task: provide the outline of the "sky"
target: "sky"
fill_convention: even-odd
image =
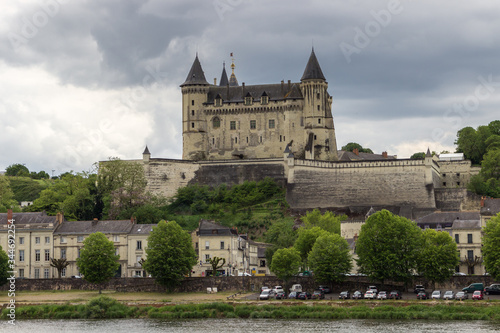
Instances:
[[[140,159],[146,144],[154,158],[182,158],[182,149],[180,84],[184,82],[197,52],[208,82],[219,81],[224,61],[229,66],[233,52],[238,83],[253,84],[278,83],[282,80],[299,82],[313,47],[329,85],[338,149],[350,142],[356,142],[378,153],[385,151],[402,159],[425,150],[454,152],[457,130],[467,126],[478,127],[500,118],[500,72],[500,2],[487,0],[466,1],[356,0],[268,1],[260,0],[20,0],[0,2],[0,171],[15,163],[25,164],[31,171],[44,171],[54,175],[70,171],[91,171],[93,163],[110,158]]]

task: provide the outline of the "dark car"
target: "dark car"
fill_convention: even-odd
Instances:
[[[342,291],[339,295],[339,299],[348,299],[350,298],[350,294],[349,291]],[[362,298],[363,295],[360,293],[362,292],[356,291],[362,296],[360,297],[358,298]],[[353,297],[354,299],[354,294]]]
[[[491,295],[500,294],[500,284],[493,284],[484,288],[484,293],[487,295]]]
[[[297,299],[297,298],[299,294],[298,292],[292,291],[294,292],[290,292],[288,296],[288,299]]]
[[[324,285],[320,285],[318,288],[318,289],[323,291],[326,294],[331,293],[331,291],[330,287]]]
[[[364,298],[364,294],[360,291],[355,291],[352,296],[352,299],[362,299]]]
[[[321,290],[315,290],[312,295],[312,298],[315,299],[324,299],[325,297],[325,293]]]
[[[393,291],[392,290],[388,296],[389,299],[393,299],[397,300],[398,299],[402,299],[402,293],[400,291],[394,290]]]
[[[286,299],[286,295],[284,291],[281,290],[281,291],[276,292],[275,299]]]
[[[304,300],[311,299],[312,297],[311,293],[307,292],[304,292],[300,293],[297,297],[297,299]]]
[[[421,300],[425,299],[425,300],[429,299],[429,295],[428,293],[424,291],[420,291],[417,295],[417,299],[421,299]]]
[[[416,285],[414,289],[414,293],[418,294],[419,292],[424,291],[425,293],[425,289],[423,285]]]

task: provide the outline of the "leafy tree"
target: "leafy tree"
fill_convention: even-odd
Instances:
[[[301,265],[301,260],[300,253],[296,249],[292,247],[293,248],[280,249],[275,252],[273,256],[272,262],[270,266],[270,270],[280,279],[284,282],[285,288],[287,290],[289,280],[295,275],[297,274],[299,269]]]
[[[5,175],[8,176],[28,177],[30,176],[30,173],[28,168],[23,164],[12,164],[6,168],[6,172]]]
[[[419,153],[414,153],[411,157],[410,155],[410,159],[414,160],[418,160],[421,159],[421,160],[425,159],[425,157],[426,153],[424,152],[417,152]]]
[[[493,276],[494,280],[496,281],[500,280],[500,214],[498,214],[489,220],[483,230],[483,235],[482,239],[483,243],[482,251],[485,268],[488,273]]]
[[[487,152],[484,156],[484,158],[481,164],[482,165],[480,173],[471,177],[471,180],[468,186],[469,190],[477,194],[482,195],[498,198],[500,197],[500,149],[494,149]]]
[[[449,279],[454,274],[454,269],[459,263],[456,243],[448,233],[443,231],[437,231],[433,229],[426,229],[422,234],[422,242],[421,249],[418,254],[418,272],[434,284],[436,282],[441,283]]]
[[[312,249],[318,237],[323,236],[329,234],[328,232],[324,230],[319,227],[313,227],[308,229],[304,228],[300,228],[298,231],[298,236],[295,242],[294,247],[299,253],[307,268],[307,260],[309,253]]]
[[[6,279],[11,275],[7,272],[11,270],[9,267],[9,258],[7,254],[2,248],[0,245],[0,286],[5,284],[8,280]]]
[[[99,285],[99,293],[101,293],[102,285],[114,276],[121,265],[118,263],[119,255],[115,255],[115,250],[113,242],[107,239],[107,237],[100,232],[90,234],[83,242],[83,246],[80,252],[80,256],[77,260],[77,265],[81,274],[83,274],[83,278],[88,282]]]
[[[14,198],[17,202],[26,201],[33,201],[39,197],[41,191],[45,189],[48,185],[46,182],[34,180],[30,178],[26,177],[7,177],[10,183],[10,186],[14,194]]]
[[[50,262],[50,266],[56,268],[58,272],[58,277],[61,278],[62,276],[62,270],[66,268],[69,264],[69,262],[65,259],[67,258],[54,259],[56,258],[51,258]]]
[[[421,242],[421,229],[413,222],[403,217],[394,215],[386,210],[382,210],[371,215],[361,229],[359,237],[356,243],[356,252],[359,257],[357,261],[361,273],[367,274],[371,278],[382,282],[387,279],[390,279],[407,283],[412,277],[412,273],[416,270],[417,258]]]
[[[354,142],[350,142],[341,148],[342,149],[340,150],[353,152],[355,150],[353,149],[358,149],[359,152],[368,153],[373,154],[373,151],[369,148],[364,148],[359,144]]]
[[[308,256],[308,260],[310,267],[314,272],[315,278],[318,282],[325,283],[333,282],[337,283],[342,281],[352,268],[352,260],[349,247],[347,241],[337,234],[329,234],[318,237],[313,247]]]
[[[272,263],[272,258],[275,252],[279,249],[284,248],[288,248],[293,246],[297,238],[297,233],[294,229],[294,220],[279,220],[272,224],[265,235],[265,239],[267,243],[274,244],[266,249],[266,259],[269,265]]]
[[[148,246],[146,250],[146,258],[143,267],[158,283],[165,286],[171,290],[178,285],[186,275],[190,274],[193,266],[197,263],[197,259],[190,235],[185,231],[174,221],[166,222],[162,221],[153,229],[148,238]]]
[[[209,262],[212,267],[212,276],[214,276],[214,277],[218,275],[218,269],[223,267],[226,262],[225,258],[216,257],[212,257],[214,258],[209,259]]]
[[[11,188],[10,187],[10,183],[7,178],[7,177],[0,175],[0,211],[6,212],[7,209],[12,208],[17,205],[17,203],[14,199],[14,194]]]
[[[304,222],[306,228],[311,228],[316,226],[326,231],[331,233],[335,233],[340,235],[340,231],[341,221],[348,219],[346,215],[336,215],[328,210],[322,215],[319,209],[315,209],[311,212],[307,212],[305,216],[302,217],[302,221]]]

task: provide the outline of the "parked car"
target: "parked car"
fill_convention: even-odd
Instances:
[[[321,290],[318,289],[313,292],[312,297],[314,299],[324,299],[325,297],[325,293]]]
[[[376,294],[378,293],[378,289],[377,287],[372,285],[373,286],[369,286],[367,290],[371,290],[372,291]]]
[[[350,295],[349,291],[342,291],[339,295],[339,299],[349,299],[350,297]],[[361,298],[363,297],[362,296],[361,292],[357,291],[354,293],[359,293],[359,296],[361,296],[362,297],[358,297],[356,298]],[[353,297],[354,299],[354,295],[353,293]]]
[[[425,299],[429,299],[429,295],[428,293],[424,291],[420,291],[417,295],[417,299],[421,299],[421,300]]]
[[[482,300],[484,299],[483,292],[484,291],[478,290],[477,290],[473,292],[472,299],[475,300]]]
[[[436,290],[432,292],[431,299],[441,299],[441,291],[437,290]]]
[[[259,297],[260,300],[269,300],[272,295],[271,296],[272,291],[270,289],[266,289],[262,291]]]
[[[484,292],[487,296],[488,295],[492,294],[490,295],[500,294],[500,284],[491,284],[491,285],[484,288]]]
[[[402,293],[400,291],[394,290],[393,291],[392,290],[388,296],[389,299],[393,299],[397,300],[398,299],[402,299]]]
[[[468,299],[468,295],[467,293],[463,291],[460,291],[456,293],[455,298],[457,300],[463,300]]]
[[[309,299],[313,298],[312,297],[311,293],[307,292],[301,292],[297,297],[297,299],[305,300]]]
[[[416,285],[414,289],[414,292],[417,294],[422,291],[426,292],[425,291],[425,289],[423,285]]]
[[[276,299],[285,299],[286,297],[286,295],[284,291],[282,290],[277,292],[276,291],[275,298]]]
[[[299,294],[298,292],[293,291],[289,293],[288,298],[289,299],[297,299],[297,298]]]
[[[284,291],[282,286],[276,286],[273,288],[273,292],[276,294],[280,291]]]
[[[362,299],[364,298],[364,294],[360,291],[355,291],[352,296],[352,299]]]
[[[323,291],[326,294],[331,293],[331,291],[330,287],[324,285],[320,285],[318,288],[318,289]]]
[[[264,290],[269,289],[270,289],[270,288],[266,286],[262,286],[261,288],[261,292]]]
[[[293,284],[291,288],[290,287],[290,292],[298,292],[298,293],[302,292],[302,288],[301,284]]]
[[[473,283],[467,287],[463,288],[462,291],[469,293],[473,293],[474,291],[479,290],[483,291],[485,288],[483,283]]]
[[[376,297],[376,293],[375,293],[371,290],[369,290],[365,292],[364,297],[366,299],[375,299]]]
[[[442,296],[443,300],[453,300],[455,296],[454,292],[449,290],[450,291],[445,291],[444,295]]]
[[[377,296],[377,299],[383,300],[387,299],[387,292],[385,291],[380,291]]]

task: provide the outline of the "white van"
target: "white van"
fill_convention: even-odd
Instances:
[[[290,292],[295,292],[299,293],[302,292],[302,286],[299,284],[295,284],[290,288]]]

